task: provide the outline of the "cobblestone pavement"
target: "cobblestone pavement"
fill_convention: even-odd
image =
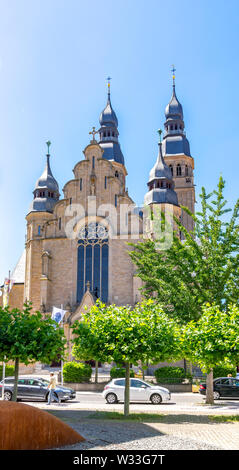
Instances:
[[[86,441],[67,448],[78,450],[90,449],[99,450],[103,449],[152,450],[220,450],[239,450],[239,423],[217,423],[210,420],[208,415],[239,415],[239,401],[225,401],[217,402],[212,406],[197,402],[194,397],[187,394],[186,400],[181,393],[171,403],[154,406],[150,404],[130,404],[130,412],[153,413],[158,413],[163,416],[158,423],[147,422],[147,417],[144,423],[106,420],[94,420],[89,416],[96,411],[123,411],[123,404],[111,405],[104,403],[94,403],[89,396],[89,403],[83,403],[78,400],[71,402],[48,405],[44,402],[29,402],[30,405],[49,411],[75,429],[84,437]]]
[[[79,432],[87,441],[71,446],[61,448],[61,449],[84,450],[88,449],[97,450],[108,450],[112,449],[125,450],[239,450],[239,423],[216,423],[211,421],[207,415],[188,415],[184,414],[172,415],[166,415],[162,417],[162,422],[150,423],[146,419],[144,423],[134,422],[126,422],[107,420],[97,420],[89,418],[90,411],[65,411],[57,410],[51,412]]]

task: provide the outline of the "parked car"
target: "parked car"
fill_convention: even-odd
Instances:
[[[130,401],[150,401],[154,404],[159,404],[162,402],[168,401],[171,399],[171,395],[168,389],[158,386],[151,385],[139,379],[133,379],[133,377],[130,381]],[[104,388],[102,395],[106,399],[107,403],[112,404],[116,403],[120,401],[124,401],[125,379],[114,379],[109,382]]]
[[[47,401],[48,397],[49,389],[48,390],[49,381],[45,379],[37,377],[31,377],[21,376],[18,380],[18,384],[17,399],[22,400],[40,400]],[[76,394],[73,389],[57,385],[55,391],[58,397],[63,401],[71,400],[75,398]],[[4,385],[4,400],[10,401],[12,399],[14,384],[14,377],[6,377]],[[0,397],[2,392],[3,380],[0,383]]]
[[[222,377],[214,379],[213,383],[214,397],[215,400],[222,398],[239,398],[239,379],[231,377]],[[200,383],[199,391],[202,395],[206,395],[206,383],[202,383],[201,385]]]

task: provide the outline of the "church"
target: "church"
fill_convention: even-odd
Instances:
[[[64,328],[67,339],[71,339],[71,325],[80,318],[85,306],[89,308],[94,304],[97,298],[108,304],[125,305],[133,305],[141,299],[141,281],[137,276],[136,269],[128,253],[129,247],[128,242],[140,240],[144,234],[144,209],[136,206],[126,188],[127,164],[120,146],[117,116],[112,106],[110,84],[108,80],[107,99],[106,105],[99,117],[99,129],[90,131],[91,140],[83,151],[84,159],[75,163],[72,180],[66,182],[63,188],[63,196],[60,197],[59,187],[51,169],[50,142],[47,142],[46,164],[43,173],[36,182],[33,192],[33,199],[26,215],[26,236],[25,249],[11,276],[13,284],[9,297],[9,306],[22,308],[25,300],[32,302],[33,311],[39,310],[46,313],[51,313],[54,306],[65,310]],[[144,207],[164,209],[167,205],[189,231],[193,228],[191,217],[180,209],[180,205],[187,206],[193,213],[195,204],[194,175],[194,162],[185,132],[183,109],[176,95],[174,74],[173,76],[172,96],[165,110],[165,119],[163,137],[158,143],[158,155],[154,166],[149,172],[149,177],[145,184]]]

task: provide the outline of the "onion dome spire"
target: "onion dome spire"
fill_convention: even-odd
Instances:
[[[59,186],[52,173],[50,165],[50,155],[49,150],[51,143],[49,140],[46,144],[48,149],[46,155],[47,159],[45,169],[40,177],[37,181],[33,192],[34,198],[29,208],[29,212],[34,211],[40,211],[53,212],[54,205],[59,199]]]
[[[159,149],[157,160],[149,175],[148,186],[149,189],[144,198],[144,203],[148,205],[151,204],[157,204],[166,203],[176,205],[178,205],[178,201],[176,192],[174,190],[174,184],[171,171],[164,159],[162,151],[162,146],[161,137],[162,131],[160,128],[158,131],[160,138],[158,145]]]
[[[170,102],[168,104],[165,109],[165,113],[166,121],[164,124],[165,129],[163,143],[163,155],[184,154],[190,156],[190,148],[189,143],[186,137],[184,129],[183,110],[182,106],[177,97],[175,87],[175,72],[176,70],[174,66],[172,66],[172,76],[173,82],[172,86],[173,90]]]
[[[100,115],[99,121],[101,126],[98,132],[100,136],[99,144],[104,151],[103,157],[111,161],[115,161],[124,165],[124,158],[118,140],[118,134],[119,136],[118,127],[118,122],[117,117],[114,111],[111,103],[110,86],[110,82],[111,78],[109,76],[107,79],[107,102],[106,106]]]

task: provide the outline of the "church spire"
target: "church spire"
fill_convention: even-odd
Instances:
[[[106,106],[100,115],[99,121],[101,126],[99,130],[100,139],[99,144],[102,148],[104,150],[103,157],[111,161],[115,161],[124,165],[124,157],[121,150],[118,140],[118,134],[119,136],[118,127],[118,122],[117,117],[113,109],[111,102],[110,83],[111,77],[107,77],[107,102]]]
[[[47,159],[44,171],[40,177],[37,181],[33,192],[34,198],[29,208],[29,212],[34,211],[41,211],[52,212],[55,204],[59,199],[59,186],[52,173],[50,165],[50,156],[49,149],[51,144],[50,140],[46,142],[47,148],[47,152],[46,157]]]
[[[160,128],[158,131],[160,140],[158,144],[159,148],[157,160],[149,175],[148,186],[148,191],[145,196],[144,201],[146,205],[155,204],[165,204],[163,203],[172,204],[178,207],[178,201],[176,192],[174,190],[174,184],[171,171],[164,159],[162,151],[162,146],[161,137],[162,131]]]
[[[172,95],[170,101],[165,109],[165,114],[166,120],[164,125],[163,152],[164,155],[170,154],[184,154],[190,156],[190,150],[189,143],[186,137],[184,129],[183,110],[182,106],[178,99],[176,94],[175,79],[175,72],[176,70],[173,64],[171,72],[172,72]]]

